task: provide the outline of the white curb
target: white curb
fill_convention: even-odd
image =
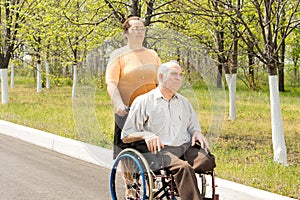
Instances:
[[[111,150],[106,149],[75,140],[63,137],[53,134],[39,130],[24,126],[5,121],[0,120],[0,133],[13,137],[17,138],[24,141],[46,148],[69,156],[89,162],[98,165],[105,167],[111,167],[113,162],[112,158],[112,154]]]
[[[233,182],[227,180],[216,178],[217,185],[221,186],[224,188],[226,188],[240,193],[241,192],[250,196],[257,197],[264,200],[297,200],[292,198],[280,195],[266,191],[258,189],[244,185]]]

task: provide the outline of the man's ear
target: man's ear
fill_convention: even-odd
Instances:
[[[163,78],[164,77],[162,73],[160,73],[159,76],[159,82],[162,82]]]
[[[127,32],[126,30],[123,34],[126,40],[128,40],[128,39],[127,35],[128,37]]]

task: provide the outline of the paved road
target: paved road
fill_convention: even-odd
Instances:
[[[73,158],[77,156],[73,154],[73,157],[69,157],[51,150],[50,150],[1,134],[1,125],[0,128],[0,200],[63,200],[67,199],[72,200],[110,200],[109,183],[110,169],[104,168],[97,165]],[[291,200],[290,198],[284,197],[231,182],[220,179],[215,180],[219,186],[216,193],[220,194],[220,200]],[[69,143],[60,143],[60,140],[57,140],[59,146],[64,146],[68,149],[72,149],[72,152],[78,152],[74,149],[80,149],[81,145],[75,146]],[[106,154],[112,155],[112,152],[101,150],[102,160],[108,158]],[[27,139],[31,135],[25,134]],[[21,130],[17,129],[13,132],[18,132]],[[35,141],[39,139],[35,135]]]
[[[106,200],[110,199],[109,196],[108,184],[109,180],[109,170],[98,166],[51,151],[4,135],[0,134],[0,200],[37,200],[41,199],[46,200],[62,200],[66,199],[75,200],[84,200],[95,199]]]

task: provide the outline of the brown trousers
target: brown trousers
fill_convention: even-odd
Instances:
[[[191,147],[190,144],[186,144],[179,147],[171,147],[165,146],[161,151],[159,156],[155,156],[151,153],[147,152],[147,147],[140,142],[139,143],[132,146],[132,147],[137,149],[141,152],[143,152],[145,157],[150,163],[150,167],[155,170],[162,167],[166,167],[170,170],[174,177],[175,183],[179,193],[181,200],[202,200],[200,193],[196,177],[196,173],[200,173],[213,170],[216,166],[214,156],[209,153],[205,152],[202,148],[198,147]]]
[[[195,173],[199,173],[212,170],[215,166],[215,161],[213,156],[206,153],[203,149],[199,149],[194,147],[188,147],[181,157],[173,153],[166,151],[163,153],[164,157],[164,165],[167,166],[172,173],[180,196],[181,200],[201,200],[201,197]]]

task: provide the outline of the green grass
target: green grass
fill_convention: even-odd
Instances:
[[[211,146],[213,154],[215,154],[217,161],[216,173],[218,177],[294,198],[300,199],[300,181],[299,177],[300,171],[300,127],[300,88],[288,88],[289,92],[281,93],[281,103],[284,131],[288,154],[289,167],[285,167],[273,162],[272,139],[269,98],[269,93],[267,89],[256,92],[237,87],[237,119],[233,121],[227,120],[228,112],[228,104],[225,110],[225,117],[221,134],[216,143]],[[96,89],[96,91],[86,89],[77,91],[86,91],[78,100],[71,101],[71,86],[55,87],[48,90],[43,89],[41,93],[36,93],[36,87],[33,80],[17,76],[14,89],[9,89],[9,103],[5,105],[0,104],[0,119],[31,127],[66,137],[91,143],[112,149],[113,117],[113,112],[108,95],[105,89]],[[210,95],[205,85],[196,85],[195,90],[198,100],[201,125],[205,133],[208,129],[210,121],[211,104]]]

